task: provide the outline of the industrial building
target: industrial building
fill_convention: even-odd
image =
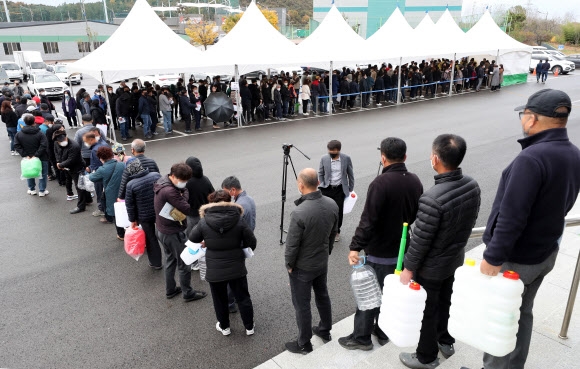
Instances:
[[[460,20],[463,0],[334,0],[334,4],[343,15],[347,21],[360,36],[364,38],[368,38],[381,27],[398,6],[411,26],[414,27],[421,21],[427,12],[435,23],[447,8],[456,20]],[[313,0],[313,19],[318,22],[322,21],[331,7],[331,0]],[[394,37],[404,37],[404,35],[394,35]]]

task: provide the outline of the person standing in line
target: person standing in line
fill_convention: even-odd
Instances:
[[[242,104],[243,118],[246,125],[252,122],[252,93],[248,86],[248,84],[245,79],[240,82],[240,95]]]
[[[187,238],[185,234],[186,222],[173,219],[168,219],[160,214],[162,209],[168,205],[174,208],[172,212],[182,216],[190,213],[190,206],[188,202],[189,193],[186,188],[187,182],[192,176],[192,169],[186,163],[179,163],[172,166],[169,174],[161,177],[154,185],[154,205],[156,217],[157,237],[166,254],[165,267],[166,298],[171,299],[183,292],[183,298],[186,303],[207,297],[204,291],[196,291],[191,286],[191,268],[182,261],[180,254],[184,249]],[[175,276],[175,269],[179,269],[179,279],[180,287],[176,287]]]
[[[137,115],[141,117],[143,124],[144,136],[147,140],[152,138],[151,128],[152,124],[151,115],[151,108],[147,96],[148,93],[146,89],[141,90],[141,95],[138,101],[138,111]]]
[[[47,152],[48,145],[46,136],[42,133],[40,129],[35,123],[34,115],[26,114],[22,117],[26,126],[14,136],[14,149],[21,157],[30,159],[37,158],[41,161],[41,177],[39,180],[39,188],[38,197],[44,197],[50,193],[46,188],[47,183],[49,159]],[[30,195],[36,195],[36,180],[33,178],[27,180],[28,189],[27,193]]]
[[[285,343],[286,349],[292,353],[309,354],[313,349],[310,340],[313,333],[326,342],[331,340],[332,319],[331,304],[327,286],[328,260],[332,250],[338,227],[339,210],[335,202],[321,194],[318,188],[319,183],[316,170],[308,167],[299,173],[297,183],[298,189],[302,196],[295,203],[297,207],[292,213],[286,241],[285,258],[285,266],[289,275],[292,300],[296,314],[298,330],[297,340]],[[312,289],[314,292],[316,304],[321,320],[317,326],[312,327],[311,298]]]
[[[62,101],[62,107],[63,113],[67,119],[69,125],[69,129],[78,128],[77,118],[76,113],[76,107],[77,107],[75,99],[71,95],[69,90],[64,91],[64,97]]]
[[[125,141],[133,137],[129,133],[129,128],[131,120],[131,95],[129,91],[129,86],[124,85],[122,89],[120,88],[120,93],[117,94],[118,96],[114,107],[116,112],[118,124],[120,129],[122,140]]]
[[[191,126],[191,117],[192,111],[196,106],[190,100],[185,89],[182,89],[179,98],[179,102],[182,120],[186,121],[185,122],[185,133],[192,133]]]
[[[169,91],[167,88],[163,88],[161,93],[159,97],[159,109],[161,112],[163,117],[163,121],[164,129],[166,134],[172,133],[172,119],[171,121],[173,99],[169,99]]]
[[[242,247],[248,247],[255,251],[257,242],[252,230],[242,219],[243,208],[238,204],[231,203],[231,197],[227,191],[220,190],[209,195],[208,199],[210,203],[202,206],[200,210],[201,219],[189,235],[189,239],[193,242],[199,243],[204,242],[207,251],[206,256],[207,268],[206,279],[210,285],[217,321],[215,328],[225,336],[231,335],[228,307],[228,288],[232,292],[237,300],[247,336],[253,335],[255,327],[253,305],[248,289],[247,272],[245,265],[245,256]]]
[[[93,127],[82,137],[84,146],[90,149],[89,163],[85,170],[88,174],[94,172],[103,165],[97,154],[97,150],[101,147],[105,147],[108,146],[105,141],[101,139],[100,135],[101,131],[97,127]],[[105,217],[105,203],[103,195],[103,181],[94,184],[98,207],[92,214],[94,217]]]
[[[345,199],[354,189],[355,182],[352,162],[349,156],[341,152],[341,142],[337,140],[332,140],[327,144],[328,154],[321,158],[318,174],[318,178],[320,183],[320,190],[323,195],[334,200],[339,208],[339,219],[337,232],[335,242],[340,241],[340,234],[343,218],[343,208]]]
[[[201,124],[201,113],[202,107],[201,96],[198,90],[197,86],[194,86],[192,90],[192,94],[190,97],[190,101],[194,106],[193,110],[192,108],[192,113],[194,117],[195,121],[195,131],[200,132],[198,131],[202,131]]]
[[[277,84],[274,89],[273,94],[274,92],[274,99],[273,99],[275,106],[275,115],[274,119],[277,120],[282,120],[283,104],[283,102],[281,92],[281,88],[280,84]]]
[[[107,94],[108,100],[110,104],[111,110],[111,117],[113,124],[114,129],[117,130],[119,129],[118,118],[116,110],[116,103],[118,96],[113,90],[112,86],[106,85],[107,90]]]
[[[188,201],[190,205],[190,211],[187,215],[187,225],[186,234],[189,235],[194,227],[196,226],[200,219],[199,211],[200,207],[209,203],[208,196],[215,191],[215,190],[209,178],[204,175],[202,163],[198,158],[191,156],[186,160],[186,164],[192,169],[192,176],[188,181],[186,187],[189,193],[189,197]]]
[[[434,140],[430,159],[432,168],[436,171],[435,184],[419,198],[419,208],[413,228],[413,234],[404,259],[404,269],[400,276],[400,282],[406,285],[413,279],[427,291],[427,298],[423,318],[419,343],[415,353],[403,353],[399,355],[401,362],[406,366],[413,369],[434,368],[439,364],[438,354],[440,350],[446,359],[454,354],[454,339],[447,330],[455,270],[463,264],[465,256],[465,247],[477,218],[481,201],[481,192],[477,182],[468,176],[464,176],[460,167],[467,149],[466,141],[460,136],[449,134],[442,134]]]
[[[360,262],[359,253],[363,249],[367,256],[366,264],[372,267],[376,273],[381,289],[387,275],[394,273],[396,266],[400,243],[402,226],[405,222],[412,224],[416,216],[419,198],[423,192],[423,188],[419,179],[416,175],[408,171],[405,164],[407,158],[406,151],[406,143],[401,139],[389,136],[380,143],[381,162],[383,166],[382,174],[373,180],[369,186],[364,207],[359,224],[352,239],[348,259],[350,265],[356,265]],[[363,311],[356,309],[353,333],[345,337],[339,338],[338,342],[344,348],[350,350],[372,350],[373,346],[371,335],[377,336],[380,346],[388,343],[389,339],[377,324],[379,316],[380,308]]]
[[[0,111],[2,120],[5,123],[9,139],[10,139],[10,147],[11,155],[13,156],[18,155],[14,148],[14,138],[17,133],[18,116],[13,109],[10,101],[3,101],[1,105]]]
[[[154,192],[153,188],[155,183],[162,177],[158,172],[151,172],[142,166],[141,160],[132,160],[125,168],[129,176],[129,181],[126,188],[125,204],[129,220],[131,223],[132,228],[137,228],[140,224],[145,234],[147,256],[149,261],[149,267],[155,270],[162,270],[162,255],[155,231],[155,225]]]
[[[533,329],[533,310],[534,300],[544,278],[554,267],[565,222],[565,217],[575,204],[580,190],[580,151],[568,138],[567,125],[572,106],[570,98],[563,90],[543,89],[530,96],[526,105],[517,108],[524,137],[518,141],[523,149],[503,172],[483,238],[486,248],[481,265],[481,273],[495,277],[500,271],[511,270],[517,272],[524,286],[516,347],[513,352],[503,357],[497,357],[484,353],[483,362],[486,369],[525,368]]]
[[[249,227],[253,231],[255,230],[256,220],[256,205],[254,199],[251,197],[242,189],[241,184],[238,178],[234,176],[230,176],[223,181],[221,187],[230,194],[232,201],[242,206],[243,210],[242,219]],[[237,311],[235,296],[232,291],[228,288],[228,301],[230,313],[236,313]]]
[[[53,135],[55,144],[54,149],[56,161],[56,167],[66,175],[67,199],[71,201],[75,199],[74,193],[72,191],[72,183],[74,183],[77,193],[76,197],[77,201],[76,207],[70,211],[70,214],[77,214],[85,211],[87,203],[92,202],[90,192],[83,190],[78,187],[78,183],[79,175],[83,172],[85,167],[81,152],[81,148],[76,141],[67,137],[65,131],[56,131]]]
[[[146,142],[140,139],[135,139],[131,144],[131,148],[132,158],[127,161],[127,165],[131,161],[135,160],[139,160],[144,168],[148,169],[149,172],[153,172],[160,173],[159,167],[156,162],[151,158],[145,156]],[[129,180],[130,175],[128,171],[125,170],[123,175],[119,189],[118,198],[120,200],[124,200],[126,193],[126,186]]]
[[[85,163],[84,167],[88,167],[90,163],[91,152],[90,148],[86,147],[83,142],[83,136],[88,133],[90,129],[94,128],[91,115],[89,114],[83,114],[81,119],[82,121],[82,127],[77,131],[75,133],[74,139],[81,149],[82,157]]]

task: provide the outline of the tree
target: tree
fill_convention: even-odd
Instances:
[[[185,33],[191,38],[191,43],[195,45],[203,45],[206,51],[208,45],[213,45],[215,40],[219,35],[215,30],[217,25],[213,22],[207,22],[203,21],[195,23],[188,19],[187,24],[185,29]]]
[[[244,13],[239,13],[237,14],[233,14],[227,17],[222,25],[222,30],[227,33],[229,33],[241,18]],[[260,8],[261,12],[273,27],[279,30],[278,21],[278,16],[276,11],[272,10],[264,9]]]
[[[580,23],[570,23],[572,22],[565,24],[562,28],[565,43],[566,42],[570,42],[576,45],[579,45],[580,41]]]
[[[509,9],[507,15],[508,31],[507,29],[508,35],[512,33],[510,32],[522,30],[527,20],[526,11],[521,5],[519,5]]]

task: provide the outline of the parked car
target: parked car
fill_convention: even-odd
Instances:
[[[9,77],[6,71],[0,65],[0,85],[5,85],[3,84],[10,81]]]
[[[69,76],[66,66],[66,64],[57,64],[53,65],[47,65],[47,71],[51,72],[57,76],[66,84],[70,83],[80,85],[82,78],[82,74],[74,74]]]
[[[0,62],[0,66],[6,73],[11,81],[18,80],[22,81],[23,79],[23,72],[22,70],[16,63],[12,62]]]
[[[38,96],[38,90],[44,87],[47,97],[51,97],[62,98],[66,89],[70,88],[64,84],[60,78],[54,74],[50,73],[45,73],[43,74],[33,74],[29,76],[28,84],[28,88],[31,93]]]
[[[580,54],[572,54],[574,55],[570,55],[566,56],[566,60],[573,62],[577,68],[580,67]]]
[[[565,59],[554,55],[548,56],[545,54],[536,54],[536,52],[533,52],[530,62],[529,69],[530,72],[534,72],[533,71],[540,60],[549,60],[552,72],[554,73],[558,70],[558,74],[567,74],[572,71],[574,71],[576,67],[574,63]]]
[[[171,73],[164,73],[160,74],[141,76],[137,78],[138,88],[143,88],[145,82],[149,82],[155,85],[165,86],[169,86],[172,84],[176,84],[181,77],[179,74]]]
[[[544,51],[547,52],[549,54],[561,57],[565,57],[566,55],[561,52],[557,50],[548,50]]]

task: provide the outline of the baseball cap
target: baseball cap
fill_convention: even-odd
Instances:
[[[112,146],[112,151],[115,153],[119,153],[124,152],[124,148],[122,144],[117,143]]]
[[[31,105],[29,106],[28,106],[26,110],[29,112],[33,112],[32,111],[36,110],[36,107],[32,105]]]
[[[62,132],[55,132],[53,139],[57,141],[58,142],[62,142],[66,140],[67,138],[67,137],[66,133]]]
[[[535,113],[543,116],[557,118],[563,118],[568,117],[571,111],[571,106],[572,106],[570,97],[563,91],[551,89],[543,89],[530,96],[526,104],[515,108],[515,111],[523,111],[524,109],[528,109]],[[560,112],[556,112],[557,108],[565,107],[569,109],[567,113]]]

